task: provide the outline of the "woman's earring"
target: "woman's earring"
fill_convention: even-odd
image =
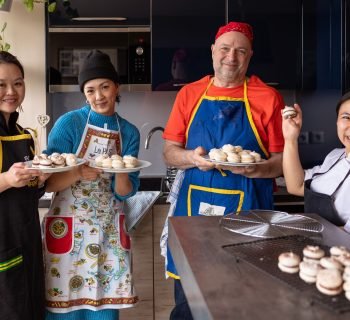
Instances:
[[[20,106],[17,107],[18,111],[19,112],[23,112],[23,108],[21,104]]]
[[[86,104],[89,105],[90,105],[90,103],[87,99],[86,101]]]

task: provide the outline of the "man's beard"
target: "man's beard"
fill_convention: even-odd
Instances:
[[[224,68],[222,65],[217,69],[216,76],[219,78],[223,80],[229,81],[233,81],[237,80],[241,78],[241,68],[238,66],[233,68],[227,69],[229,68]]]

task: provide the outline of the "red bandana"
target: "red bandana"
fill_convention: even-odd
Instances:
[[[221,27],[220,27],[215,37],[215,40],[225,33],[233,31],[240,32],[246,36],[250,41],[251,43],[253,40],[253,32],[252,28],[249,24],[241,22],[231,22],[226,25]]]

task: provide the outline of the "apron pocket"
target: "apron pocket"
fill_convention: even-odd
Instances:
[[[1,295],[0,304],[0,319],[25,319],[24,310],[26,303],[25,295],[27,290],[26,285],[23,259],[22,248],[16,248],[0,253],[0,297]]]
[[[126,230],[125,219],[125,215],[124,213],[120,213],[119,216],[119,227],[120,243],[121,247],[125,250],[130,250],[131,247],[130,238]]]
[[[71,252],[73,248],[74,240],[73,234],[74,230],[73,226],[74,216],[45,216],[45,240],[46,248],[49,253],[56,254],[65,254]]]

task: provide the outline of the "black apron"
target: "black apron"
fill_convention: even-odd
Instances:
[[[0,194],[0,319],[23,320],[39,320],[44,319],[44,276],[41,241],[41,232],[38,211],[38,201],[39,197],[38,180],[34,179],[29,185],[19,188],[9,188]],[[31,135],[16,124],[19,114],[16,112],[11,115],[8,128],[1,113],[0,116],[0,172],[6,172],[14,162],[23,162],[33,158],[34,145]]]
[[[316,192],[311,190],[311,184],[312,180],[315,176],[319,176],[328,172],[340,161],[343,155],[341,155],[337,161],[325,172],[321,173],[316,173],[309,179],[305,181],[304,186],[304,209],[305,213],[316,213],[318,214],[327,220],[338,226],[343,226],[344,224],[337,211],[334,204],[336,191],[338,191],[350,174],[350,169],[349,171],[331,195]]]

